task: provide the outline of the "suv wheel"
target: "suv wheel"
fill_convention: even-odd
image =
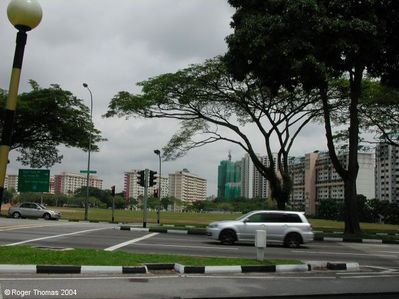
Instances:
[[[232,229],[227,229],[222,231],[219,238],[222,244],[226,244],[231,245],[237,240],[237,237],[235,231],[231,230]]]
[[[21,218],[21,214],[18,212],[14,212],[12,215],[12,217],[17,219],[20,218]]]
[[[290,233],[285,237],[284,244],[285,246],[291,248],[299,248],[302,243],[302,238],[300,234],[296,233]]]

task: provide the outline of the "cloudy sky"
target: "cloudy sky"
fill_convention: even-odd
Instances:
[[[178,123],[170,120],[117,119],[105,119],[101,117],[106,111],[110,99],[120,91],[139,92],[135,84],[150,77],[180,69],[226,52],[225,37],[232,32],[229,24],[234,11],[225,0],[39,0],[43,10],[42,24],[28,34],[21,79],[20,92],[29,91],[28,80],[33,79],[44,87],[54,83],[60,84],[62,88],[70,91],[89,106],[90,100],[88,91],[81,84],[86,81],[93,93],[94,105],[93,111],[94,123],[108,141],[100,144],[100,152],[92,154],[91,166],[104,181],[104,189],[116,184],[118,193],[123,187],[123,173],[131,169],[158,169],[158,158],[152,151],[164,146],[178,127]],[[217,167],[220,161],[226,159],[230,149],[234,160],[238,160],[245,154],[240,148],[228,143],[219,143],[195,150],[178,160],[163,163],[163,175],[185,168],[208,180],[208,195],[217,194]],[[3,0],[0,4],[0,88],[8,89],[10,73],[15,45],[16,31],[8,21],[6,11],[9,1]],[[304,130],[291,153],[298,156],[317,149],[323,150],[325,142],[322,129],[313,125]],[[51,168],[52,175],[65,171],[77,173],[87,167],[87,154],[80,150],[62,149],[64,158],[62,163]],[[14,175],[21,166],[16,163],[14,152],[7,172]],[[259,153],[264,153],[260,142],[255,144]],[[256,135],[248,128],[248,133],[256,139]]]

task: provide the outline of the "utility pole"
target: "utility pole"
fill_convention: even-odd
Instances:
[[[146,228],[147,224],[147,210],[148,192],[148,185],[149,177],[149,169],[145,169],[144,172],[144,199],[143,216],[143,228]]]
[[[112,203],[112,223],[114,223],[114,219],[115,203],[115,186],[113,186],[111,187]]]

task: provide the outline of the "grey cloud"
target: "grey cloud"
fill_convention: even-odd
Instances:
[[[120,90],[139,92],[136,82],[167,72],[174,72],[193,63],[199,63],[208,58],[223,54],[226,50],[225,37],[232,31],[229,26],[233,12],[225,0],[39,0],[43,8],[43,19],[41,24],[28,35],[21,80],[20,91],[28,91],[28,79],[35,79],[41,86],[45,87],[52,83],[58,83],[89,105],[89,93],[82,86],[82,82],[87,82],[93,93],[94,106],[93,113],[94,122],[108,140],[100,145],[101,152],[92,154],[92,166],[104,180],[104,188],[115,184],[118,190],[123,189],[123,172],[135,168],[151,168],[156,170],[158,166],[157,158],[153,150],[162,148],[177,129],[177,121],[132,119],[102,119],[111,98]],[[238,146],[222,142],[194,150],[181,159],[163,163],[163,174],[169,173],[186,168],[208,180],[208,194],[216,194],[217,176],[217,168],[219,161],[227,158],[228,150],[232,151],[233,160],[238,160],[245,154]],[[0,87],[7,89],[14,51],[16,30],[9,24],[5,13],[8,1],[0,1],[0,43],[2,47],[0,69]],[[64,158],[63,163],[52,168],[50,173],[55,174],[64,171],[76,172],[87,167],[87,153],[80,150],[61,148]],[[299,154],[317,149],[325,143],[322,131],[312,129],[303,133],[292,151]],[[255,145],[260,153],[264,152],[262,141],[249,126],[246,130],[256,141]],[[16,153],[12,153],[8,173],[16,173],[20,165],[15,162]]]

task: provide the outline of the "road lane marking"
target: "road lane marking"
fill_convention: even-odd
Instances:
[[[2,231],[6,231],[22,229],[29,228],[36,228],[52,226],[56,226],[67,225],[66,223],[64,224],[65,223],[61,224],[42,224],[36,225],[38,224],[29,225],[25,224],[10,226],[4,226],[0,227],[0,232]]]
[[[372,256],[383,257],[396,258],[396,255],[392,255],[376,254],[371,253],[369,254],[354,253],[340,252],[329,252],[315,251],[297,250],[291,250],[291,252],[296,252],[314,254],[320,254],[339,255],[344,255],[363,256]]]
[[[399,254],[399,251],[378,251],[376,252],[388,253]]]
[[[146,235],[142,237],[134,239],[121,243],[114,245],[103,250],[107,251],[113,251],[120,248],[140,241],[143,240],[147,239],[159,234],[160,233],[152,233],[147,235]]]
[[[87,232],[89,232],[101,230],[110,229],[109,227],[104,227],[102,228],[92,229],[80,231],[69,233],[62,234],[51,236],[44,237],[33,239],[27,240],[9,244],[3,245],[4,246],[13,246],[28,243],[55,238],[63,237],[65,236],[69,236],[86,233]]]
[[[62,281],[67,280],[71,281],[78,280],[132,280],[132,276],[88,276],[68,277],[62,276],[64,277],[10,277],[0,278],[0,281],[58,281],[58,280]],[[299,279],[303,280],[310,279],[338,279],[334,276],[314,277],[295,277],[291,276],[287,277],[279,276],[251,276],[247,275],[243,276],[233,275],[227,276],[229,275],[189,275],[189,274],[184,277],[191,278],[198,280],[202,278],[207,279],[234,279],[251,280],[255,279],[262,280],[271,280],[286,279]],[[176,278],[181,277],[180,273],[175,275],[163,275],[145,276],[147,275],[139,276],[134,276],[133,280],[134,279],[146,279],[151,280]]]
[[[139,244],[135,244],[135,245],[146,246],[151,246],[168,247],[187,248],[191,248],[208,249],[227,250],[238,250],[238,248],[232,247],[224,247],[226,248],[218,247],[197,246],[179,245],[160,244],[150,244],[143,243]]]
[[[353,276],[349,276],[341,277],[344,279],[356,279],[373,278],[386,278],[399,277],[399,275],[397,274],[387,274],[383,275],[365,275]]]

